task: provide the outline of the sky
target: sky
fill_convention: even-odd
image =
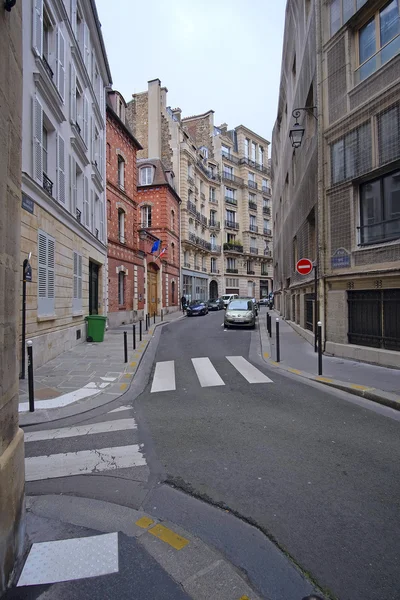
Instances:
[[[271,141],[272,129],[276,118],[280,76],[284,19],[286,0],[143,0],[96,0],[113,81],[113,88],[121,92],[127,102],[133,94],[147,90],[147,81],[158,78],[168,90],[167,104],[173,108],[181,107],[183,117],[198,114],[214,109],[214,125],[227,123],[229,128],[242,124]]]

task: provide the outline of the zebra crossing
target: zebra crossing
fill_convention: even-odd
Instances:
[[[226,386],[225,382],[216,368],[208,357],[191,358],[191,363],[194,373],[197,378],[198,382],[202,388],[221,386]],[[159,392],[176,391],[176,368],[174,360],[157,362],[155,368],[150,392],[153,393]],[[227,356],[224,357],[235,370],[250,384],[261,383],[273,383],[271,379],[242,356]]]
[[[134,417],[122,415],[133,409],[128,406],[122,406],[107,413],[102,420],[93,419],[91,423],[36,431],[29,431],[25,433],[25,447],[26,451],[25,466],[26,482],[78,475],[101,473],[123,468],[147,468],[147,464],[137,437],[137,425]]]

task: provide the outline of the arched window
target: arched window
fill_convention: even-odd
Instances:
[[[119,305],[124,305],[125,303],[125,273],[121,270],[118,274],[118,299]]]
[[[174,231],[175,229],[175,214],[174,210],[171,210],[171,230]]]
[[[125,185],[125,162],[122,156],[118,155],[118,184],[120,188],[124,189]]]
[[[140,169],[140,185],[148,185],[152,184],[153,180],[154,168],[151,166],[145,166]]]
[[[125,243],[125,213],[123,209],[119,208],[118,211],[118,238],[121,243]]]

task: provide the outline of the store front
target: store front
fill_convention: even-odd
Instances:
[[[208,276],[203,276],[195,272],[191,272],[183,270],[182,274],[183,280],[183,294],[189,303],[193,300],[207,300],[208,296]]]

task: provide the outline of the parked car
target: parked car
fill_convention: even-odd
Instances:
[[[252,301],[254,305],[256,317],[258,314],[258,303],[256,299],[251,297],[245,297],[245,299],[252,300]]]
[[[259,303],[260,307],[261,305],[263,306],[267,306],[269,303],[269,299],[268,297],[264,297],[260,299]]]
[[[224,308],[226,308],[231,300],[232,300],[239,297],[238,294],[225,294],[221,297],[222,299],[224,304]]]
[[[193,316],[201,315],[205,315],[208,314],[208,307],[206,302],[201,300],[195,300],[190,303],[186,308],[186,313],[188,317]]]
[[[230,302],[226,310],[224,318],[224,327],[229,328],[232,326],[245,326],[254,328],[256,319],[255,306],[252,299],[238,297]]]
[[[207,305],[209,310],[216,310],[218,311],[224,308],[224,303],[222,299],[220,298],[216,298],[218,299],[210,299],[207,301]]]

